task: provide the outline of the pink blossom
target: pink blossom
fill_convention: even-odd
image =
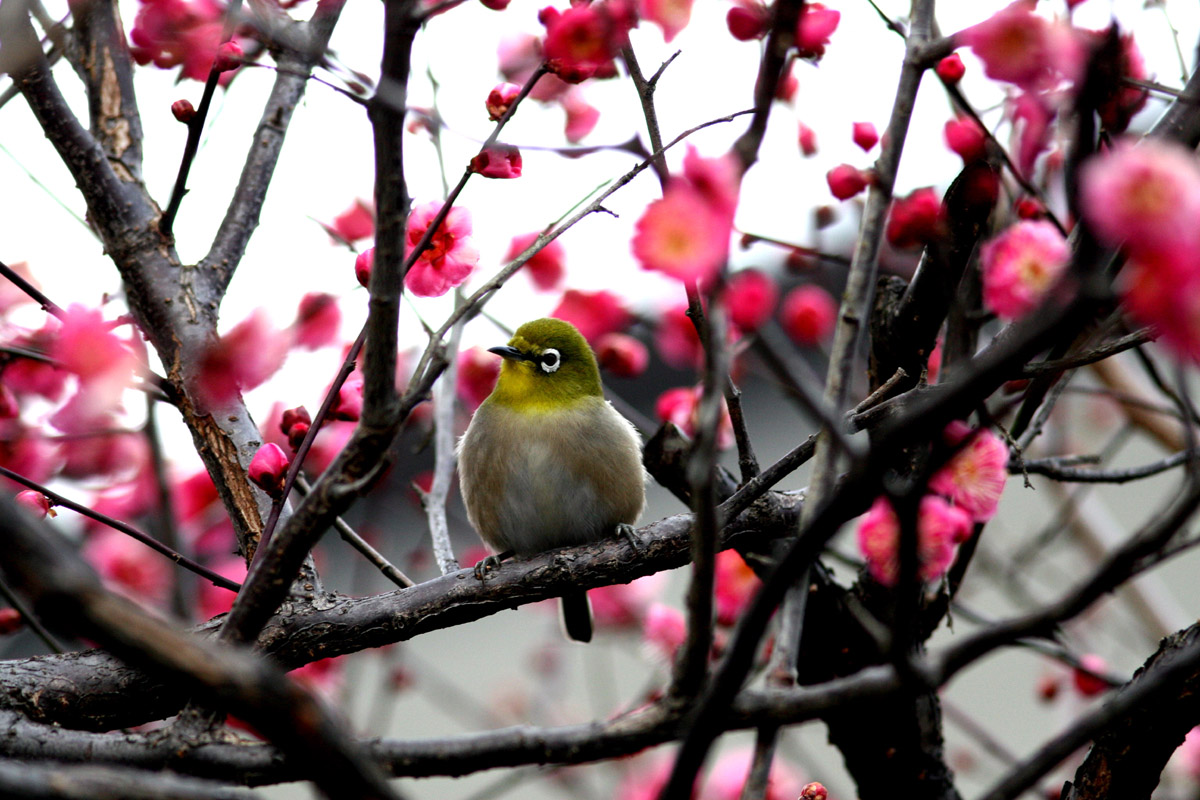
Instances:
[[[358,241],[374,234],[374,212],[364,200],[355,199],[348,209],[335,217],[333,222],[323,226],[337,242],[350,243]]]
[[[693,369],[702,364],[704,354],[702,345],[694,325],[688,316],[686,303],[668,307],[659,313],[655,330],[655,348],[664,362],[676,369]]]
[[[873,123],[867,122],[854,122],[852,128],[852,138],[855,144],[865,151],[869,151],[879,142],[879,136]]]
[[[1081,65],[1082,51],[1070,28],[1037,15],[1034,11],[1036,0],[1017,0],[986,20],[962,32],[961,39],[984,64],[985,74],[991,78],[1012,83],[1027,89],[1035,89],[1046,85],[1054,79],[1055,73],[1060,73],[1072,80]]]
[[[950,85],[955,85],[961,80],[965,73],[965,66],[957,53],[954,53],[941,59],[937,65],[935,71],[941,80]]]
[[[542,64],[543,58],[541,42],[538,37],[527,33],[520,33],[501,39],[497,49],[498,68],[505,80],[514,84],[523,85]],[[533,87],[529,96],[541,102],[549,102],[557,100],[573,87],[555,75],[550,74],[542,77]]]
[[[981,158],[985,155],[987,138],[984,131],[975,120],[969,117],[958,117],[947,122],[944,128],[943,134],[947,146],[967,163]]]
[[[356,278],[363,287],[369,288],[370,277],[373,269],[374,256],[375,250],[371,247],[356,256],[354,269]]]
[[[471,170],[484,177],[496,179],[510,179],[519,178],[522,173],[522,158],[518,148],[514,146],[497,143],[485,149],[472,158],[470,165]]]
[[[1083,669],[1075,669],[1072,674],[1074,685],[1079,694],[1085,697],[1092,697],[1103,693],[1111,688],[1107,680],[1100,676],[1107,674],[1108,668],[1106,660],[1097,654],[1090,653],[1080,656],[1079,663]]]
[[[539,18],[546,27],[546,36],[542,46],[549,70],[569,83],[578,83],[593,76],[608,77],[615,74],[614,58],[627,42],[629,29],[637,22],[623,0],[610,0],[586,5],[575,5],[562,12],[547,7],[539,13]]]
[[[468,410],[473,412],[491,393],[499,374],[500,360],[493,354],[481,347],[476,346],[459,352],[458,356],[456,388],[458,396]]]
[[[288,457],[279,446],[273,443],[266,443],[259,447],[251,461],[248,470],[248,475],[253,482],[269,494],[274,495],[281,490],[290,462]]]
[[[234,70],[241,66],[244,60],[244,53],[240,45],[235,41],[230,40],[220,44],[213,62],[212,69],[216,72],[226,72]]]
[[[748,41],[760,39],[766,34],[771,18],[771,11],[766,5],[758,0],[734,0],[734,4],[727,13],[726,21],[728,29],[734,38],[740,41]]]
[[[82,554],[96,570],[108,588],[135,601],[144,603],[151,607],[160,607],[165,600],[170,580],[170,564],[165,558],[140,542],[112,529],[100,529],[88,537],[82,549]]]
[[[273,326],[262,309],[258,309],[205,349],[200,358],[200,376],[195,389],[210,403],[221,406],[233,399],[239,391],[248,391],[264,383],[282,366],[291,344],[289,336]]]
[[[669,43],[689,23],[692,10],[693,0],[639,0],[638,6],[640,16],[644,19],[654,23],[662,29],[665,42]]]
[[[61,400],[65,391],[69,373],[57,366],[36,359],[14,358],[3,365],[3,379],[6,386],[19,395],[37,395],[54,402]],[[8,343],[16,347],[46,354],[54,346],[59,328],[59,323],[51,319],[39,330],[16,337]]]
[[[715,582],[714,595],[718,624],[730,627],[736,624],[742,613],[758,591],[761,581],[736,550],[729,549],[719,552],[716,557],[714,577]]]
[[[773,314],[778,297],[778,289],[774,280],[763,272],[753,269],[744,269],[732,275],[726,284],[725,303],[731,322],[744,332],[751,332],[756,330]]]
[[[649,355],[647,348],[640,340],[623,333],[616,332],[605,334],[596,342],[596,354],[600,367],[607,372],[618,377],[627,378],[637,377],[643,373],[648,365]]]
[[[730,155],[708,158],[701,156],[696,148],[689,144],[682,162],[682,177],[677,179],[685,182],[696,190],[716,213],[727,219],[731,226],[738,205],[741,172],[735,158]]]
[[[983,272],[983,298],[986,306],[1001,318],[1014,319],[1031,310],[1065,271],[1070,259],[1070,251],[1065,239],[1051,223],[1043,221],[1020,221],[983,246],[981,253],[981,268]]]
[[[48,498],[43,493],[32,490],[25,490],[18,493],[15,497],[16,502],[28,510],[38,518],[44,518],[48,516],[57,516]]]
[[[693,438],[699,433],[699,419],[701,392],[701,387],[681,387],[670,389],[662,393],[656,402],[656,415],[662,422],[671,422],[686,436]],[[725,450],[733,444],[732,424],[726,407],[722,398],[721,403],[721,412],[717,427],[717,447]]]
[[[783,301],[780,316],[780,322],[786,332],[794,341],[803,346],[810,347],[817,345],[831,335],[836,321],[837,307],[835,302],[828,292],[816,285],[808,284],[796,288],[790,291]]]
[[[521,87],[514,84],[505,82],[498,85],[491,90],[486,100],[486,107],[491,121],[497,121],[503,117],[520,93]]]
[[[956,544],[969,536],[971,520],[966,511],[950,505],[943,499],[934,495],[926,495],[920,502],[917,523],[919,578],[928,581],[940,577],[953,561]],[[876,581],[885,586],[893,586],[898,578],[899,568],[898,546],[900,531],[899,521],[889,502],[883,497],[877,499],[860,521],[857,535],[859,549],[866,560],[869,572]]]
[[[841,164],[831,169],[826,176],[827,183],[833,196],[840,200],[846,200],[862,192],[868,186],[868,173],[858,169],[848,164]]]
[[[1040,94],[1026,92],[1019,95],[1011,102],[1009,111],[1014,129],[1019,131],[1017,147],[1017,164],[1022,173],[1028,175],[1032,170],[1037,157],[1045,150],[1049,143],[1050,125],[1057,114]]]
[[[208,509],[215,508],[219,498],[216,487],[206,470],[199,470],[185,478],[174,480],[171,486],[173,504],[182,522],[192,523]]]
[[[137,360],[126,343],[112,332],[112,325],[104,321],[101,311],[73,304],[62,315],[60,329],[50,348],[49,355],[65,368],[79,377],[77,393],[68,402],[68,406],[58,412],[56,425],[65,432],[81,432],[100,420],[119,410],[122,394],[132,381]]]
[[[568,289],[564,294],[550,316],[572,323],[590,343],[595,343],[603,334],[624,330],[632,323],[632,317],[618,296],[605,290],[590,292],[580,290]]]
[[[63,459],[60,474],[65,477],[79,480],[104,476],[110,479],[128,478],[150,465],[150,453],[149,446],[144,436],[133,433],[119,433],[108,435],[89,435],[78,437],[70,437],[61,441],[59,451]],[[95,434],[96,428],[85,432]],[[103,427],[113,427],[114,421]]]
[[[649,607],[663,591],[670,578],[665,573],[656,573],[635,580],[627,584],[614,584],[593,589],[588,592],[589,599],[593,607],[594,619],[597,626],[611,629],[632,628],[639,626]]]
[[[478,251],[471,244],[470,236],[472,228],[470,214],[464,207],[452,207],[432,238],[428,247],[423,251],[409,270],[405,278],[405,285],[415,296],[426,297],[439,296],[464,282],[473,270],[479,259]],[[409,214],[405,255],[409,257],[441,209],[442,204],[436,201],[414,207]]]
[[[311,292],[304,295],[299,304],[296,320],[293,324],[293,333],[297,346],[309,350],[315,350],[337,343],[341,322],[341,312],[336,299],[332,294]]]
[[[928,488],[947,497],[970,514],[975,521],[987,521],[995,515],[1001,494],[1007,479],[1008,449],[1000,438],[990,431],[980,431],[930,479]],[[947,429],[946,438],[951,444],[957,444],[970,434],[969,426],[957,420]]]
[[[1180,145],[1162,140],[1147,140],[1138,146],[1121,144],[1087,162],[1081,170],[1080,183],[1083,215],[1098,238],[1110,245],[1123,245],[1136,257],[1151,252],[1181,262],[1192,261],[1200,253],[1195,222],[1200,218],[1200,173],[1195,154]]]
[[[352,373],[343,383],[338,392],[338,396],[331,410],[330,418],[335,420],[356,421],[361,417],[363,402],[363,376],[359,373]]]
[[[945,223],[942,202],[933,188],[925,187],[914,191],[905,197],[898,198],[893,202],[886,229],[886,236],[889,243],[898,248],[906,248],[929,244],[943,235]]]
[[[180,76],[194,80],[206,81],[221,42],[223,24],[224,6],[212,0],[143,0],[130,32],[131,54],[139,64],[153,63],[157,68],[166,69],[181,66]],[[228,77],[223,76],[223,84],[228,83]]]
[[[597,108],[589,104],[583,97],[581,91],[574,89],[565,93],[560,101],[566,115],[564,130],[564,134],[567,141],[572,144],[576,144],[592,132],[599,120],[600,112]]]
[[[557,288],[562,282],[565,272],[565,247],[556,239],[551,241],[529,259],[522,268],[540,291],[547,291]],[[511,261],[521,254],[535,242],[540,234],[536,232],[514,236],[503,260]]]
[[[753,762],[753,750],[746,747],[726,751],[717,759],[705,780],[696,800],[740,800]],[[765,794],[761,795],[762,800],[795,800],[800,793],[801,779],[800,774],[783,759],[774,759],[768,778]]]
[[[1145,324],[1154,325],[1161,334],[1161,341],[1178,355],[1196,361],[1200,361],[1200,275],[1190,262],[1181,263],[1175,258],[1153,254],[1147,254],[1127,263],[1121,276],[1120,286],[1123,303],[1133,317]]]
[[[660,272],[683,281],[707,282],[713,278],[724,263],[728,250],[730,227],[704,200],[695,189],[687,186],[673,186],[668,188],[662,199],[652,202],[637,222],[631,245],[633,254],[643,269]]]
[[[799,58],[819,59],[824,55],[825,47],[829,42],[840,21],[840,12],[826,7],[819,2],[806,2],[803,6],[796,29],[796,42]]]
[[[643,623],[643,640],[649,651],[657,657],[669,664],[673,660],[678,649],[686,639],[686,623],[683,613],[676,608],[657,602],[650,605],[645,613]]]
[[[817,141],[815,132],[808,126],[801,122],[799,125],[798,142],[804,156],[809,157],[813,156],[817,151]]]

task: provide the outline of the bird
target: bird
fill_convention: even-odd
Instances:
[[[495,387],[475,412],[458,446],[458,475],[468,519],[484,542],[499,553],[477,563],[475,573],[481,580],[510,553],[522,558],[555,548],[594,542],[619,533],[637,547],[638,540],[633,527],[645,505],[645,473],[641,457],[641,438],[634,426],[605,399],[596,358],[585,337],[570,322],[546,317],[522,324],[506,345],[488,349],[503,359]],[[592,635],[591,609],[585,590],[572,590],[561,597],[563,627],[569,639],[588,642]]]

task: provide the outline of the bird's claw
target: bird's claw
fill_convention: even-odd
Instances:
[[[490,555],[478,561],[474,568],[474,575],[477,580],[484,581],[487,572],[498,570],[501,560],[500,555]]]
[[[616,534],[626,540],[635,551],[641,549],[643,541],[637,531],[631,524],[625,523],[619,523],[616,527]]]

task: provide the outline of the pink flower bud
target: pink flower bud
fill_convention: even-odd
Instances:
[[[330,224],[324,226],[329,234],[339,243],[352,243],[372,236],[374,232],[374,215],[371,205],[360,199],[356,199],[350,207],[336,216]]]
[[[757,330],[773,313],[778,296],[778,290],[773,279],[764,273],[753,269],[746,269],[735,273],[727,283],[725,302],[731,320],[742,332],[751,332]]]
[[[280,429],[283,434],[290,437],[292,429],[298,424],[311,425],[311,417],[305,406],[300,406],[295,408],[284,410],[281,416]]]
[[[740,41],[748,41],[760,39],[765,35],[770,21],[771,12],[764,4],[755,0],[735,0],[735,5],[728,11],[726,21],[728,29],[734,38]]]
[[[1046,214],[1045,206],[1041,202],[1034,198],[1030,197],[1022,197],[1015,205],[1015,212],[1020,219],[1029,220],[1036,220],[1044,218]]]
[[[595,127],[599,120],[600,114],[599,110],[585,101],[578,90],[567,92],[563,97],[561,103],[566,115],[564,130],[565,137],[569,143],[576,144],[589,134]]]
[[[649,355],[646,346],[640,341],[631,336],[621,333],[607,333],[599,339],[596,346],[596,355],[601,368],[618,377],[631,378],[641,375],[648,365]]]
[[[848,164],[842,164],[830,170],[826,176],[827,183],[833,196],[840,200],[845,200],[855,196],[864,190],[868,184],[867,175],[862,171]]]
[[[273,443],[266,443],[259,448],[250,463],[248,473],[251,480],[270,495],[274,496],[280,493],[289,465],[289,460],[287,456],[279,446]]]
[[[480,0],[482,5],[489,9],[496,11],[502,11],[507,8],[511,0]]]
[[[242,49],[236,42],[231,40],[223,43],[219,46],[213,64],[213,69],[217,72],[224,72],[236,69],[243,63],[244,57],[244,53]]]
[[[561,284],[565,273],[565,249],[557,239],[548,243],[525,263],[523,269],[540,291],[549,291],[555,289]],[[529,233],[513,237],[505,257],[505,261],[513,260],[528,248],[538,237],[539,233]]]
[[[825,47],[829,42],[840,21],[840,11],[826,8],[821,3],[807,2],[803,5],[796,29],[796,44],[800,58],[818,59],[824,55]]]
[[[498,121],[508,110],[510,106],[520,93],[520,87],[511,83],[500,83],[490,91],[486,101],[486,108],[489,114],[489,120]]]
[[[867,122],[857,122],[853,124],[853,131],[852,138],[855,144],[865,151],[869,151],[879,142],[879,136],[873,123]]]
[[[363,286],[369,288],[370,277],[373,268],[374,254],[374,246],[357,255],[355,262],[355,275],[359,283]]]
[[[980,159],[985,155],[987,138],[984,130],[971,117],[962,117],[948,121],[944,128],[944,136],[947,146],[967,163]]]
[[[186,99],[180,99],[172,103],[171,107],[171,111],[176,120],[183,123],[190,123],[196,114],[196,110],[190,101]]]
[[[287,436],[289,446],[294,450],[298,450],[308,434],[312,424],[308,422],[297,422],[288,429]]]
[[[811,782],[803,787],[800,793],[798,800],[828,800],[828,791],[820,782]]]
[[[293,327],[297,346],[309,350],[315,350],[337,343],[341,322],[341,312],[335,296],[325,293],[307,293],[301,300]]]
[[[955,85],[961,80],[965,73],[965,66],[957,52],[942,58],[936,66],[935,70],[940,79],[946,83],[951,85]]]
[[[804,156],[809,157],[813,156],[817,151],[817,141],[815,131],[801,122],[799,125],[799,133],[798,137],[799,145]]]
[[[794,341],[803,346],[810,347],[815,346],[832,334],[836,319],[837,307],[829,293],[820,287],[809,284],[793,289],[786,297],[782,305],[780,322],[786,332]]]
[[[48,498],[40,492],[32,490],[26,490],[18,493],[15,498],[16,501],[39,518],[57,516]]]
[[[520,178],[522,172],[522,159],[519,150],[514,146],[499,144],[495,144],[475,156],[470,163],[471,170],[487,178],[504,179]]]
[[[1073,674],[1073,682],[1077,691],[1085,697],[1092,697],[1107,691],[1110,687],[1109,682],[1100,676],[1107,672],[1108,668],[1107,661],[1097,654],[1085,654],[1079,658],[1080,665],[1084,669],[1074,669]]]
[[[361,416],[363,401],[363,378],[357,374],[353,374],[343,384],[339,391],[337,399],[330,412],[331,419],[349,421],[357,421]]]
[[[907,248],[930,243],[942,235],[944,225],[942,203],[935,190],[929,187],[915,190],[906,197],[898,198],[894,201],[886,229],[886,236],[889,243],[898,248]]]

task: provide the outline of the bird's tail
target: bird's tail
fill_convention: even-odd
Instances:
[[[573,590],[562,595],[560,608],[563,627],[566,634],[572,640],[583,643],[591,642],[593,632],[592,610],[586,592],[582,590]]]

